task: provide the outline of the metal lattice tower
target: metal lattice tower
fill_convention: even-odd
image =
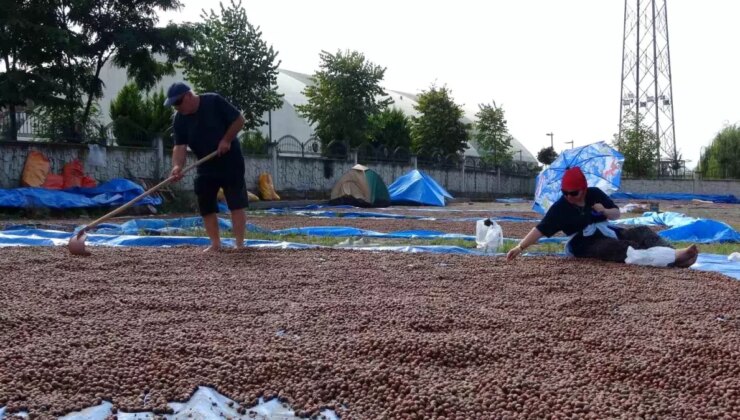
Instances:
[[[630,111],[639,116],[637,124],[641,121],[655,134],[658,140],[658,162],[659,174],[664,173],[669,167],[661,167],[660,160],[669,159],[666,163],[679,161],[680,157],[676,148],[673,109],[673,97],[671,73],[666,0],[625,0],[622,75],[619,137],[622,137],[622,123]]]

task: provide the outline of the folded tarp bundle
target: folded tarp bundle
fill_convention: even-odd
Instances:
[[[81,187],[75,187],[62,190],[54,190],[33,187],[9,189],[0,189],[0,207],[13,208],[45,208],[60,209],[85,208],[123,205],[145,191],[141,186],[127,179],[114,179],[96,187],[89,188]],[[161,199],[149,196],[139,201],[136,205],[161,205]]]

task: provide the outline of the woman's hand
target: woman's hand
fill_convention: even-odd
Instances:
[[[507,261],[510,261],[514,259],[520,254],[524,251],[522,249],[519,244],[517,246],[511,249],[507,254]]]

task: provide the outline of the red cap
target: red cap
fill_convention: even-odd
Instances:
[[[570,191],[583,190],[587,188],[587,181],[584,174],[582,172],[579,167],[574,167],[565,171],[561,183],[561,189],[565,191]]]

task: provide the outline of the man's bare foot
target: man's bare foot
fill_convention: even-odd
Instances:
[[[697,260],[699,251],[697,246],[694,243],[692,246],[677,251],[676,256],[676,260],[674,264],[676,267],[687,268],[694,264]]]
[[[221,247],[219,246],[210,245],[203,251],[206,253],[213,252],[217,252],[221,251]]]
[[[241,244],[237,244],[239,243],[235,244],[235,248],[238,250],[242,250],[246,248],[245,247],[243,243]]]

